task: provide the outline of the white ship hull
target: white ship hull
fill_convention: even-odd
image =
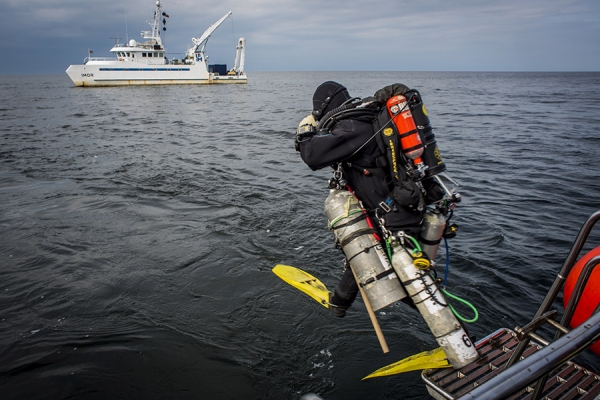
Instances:
[[[88,55],[82,65],[70,65],[66,72],[76,86],[92,87],[97,86],[163,85],[172,84],[210,84],[233,83],[243,84],[247,83],[247,77],[244,71],[244,60],[245,38],[240,38],[237,45],[234,67],[230,71],[225,71],[225,65],[219,65],[224,68],[219,73],[211,72],[204,51],[207,42],[213,32],[225,19],[231,15],[231,11],[224,15],[221,19],[211,26],[198,38],[192,38],[193,45],[181,59],[167,59],[167,53],[162,43],[160,26],[165,31],[166,18],[170,17],[163,11],[159,0],[157,0],[153,21],[148,23],[151,27],[151,31],[141,31],[141,37],[146,41],[138,42],[134,39],[122,44],[116,43],[110,51],[115,57],[103,58],[91,57],[92,51],[88,49]]]
[[[234,83],[244,84],[248,82],[246,75],[220,75],[207,72],[206,66],[202,64],[190,65],[159,65],[142,67],[135,65],[126,66],[122,65],[115,66],[109,65],[87,65],[71,65],[66,72],[76,86],[83,86],[90,87],[101,86],[146,85],[189,84],[211,84]]]

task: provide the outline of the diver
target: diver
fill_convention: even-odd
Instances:
[[[375,113],[355,113],[349,117],[332,118],[331,115],[360,100],[352,97],[344,86],[336,82],[328,81],[320,85],[313,94],[313,112],[301,121],[295,138],[296,148],[300,153],[302,159],[313,171],[332,166],[342,178],[346,188],[350,189],[362,203],[371,219],[380,223],[375,225],[378,230],[383,228],[391,232],[403,232],[415,237],[419,235],[425,210],[425,192],[410,178],[403,176],[403,187],[398,190],[390,178],[387,157],[384,150],[375,139],[376,133],[373,123]],[[346,265],[342,278],[330,297],[330,310],[337,317],[344,317],[347,310],[355,300],[359,289],[349,265]],[[440,188],[430,187],[426,190],[438,199],[443,193]],[[323,118],[329,120],[327,129],[317,129]],[[404,301],[413,306],[408,296]],[[401,174],[407,175],[403,168],[399,168]],[[362,99],[363,103],[370,98]]]

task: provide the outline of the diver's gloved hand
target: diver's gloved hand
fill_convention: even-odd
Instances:
[[[296,151],[299,151],[299,143],[306,139],[311,137],[315,135],[316,131],[317,124],[313,115],[311,114],[303,119],[298,126],[295,138],[295,145]]]

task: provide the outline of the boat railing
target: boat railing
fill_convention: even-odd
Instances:
[[[167,64],[174,65],[190,65],[194,64],[193,60],[187,59],[171,59],[167,61]]]
[[[591,340],[579,342],[575,347],[572,342],[564,347],[570,349],[568,359],[572,358],[591,345],[600,335],[600,314],[597,307],[592,316],[575,330],[569,332],[568,327],[584,290],[592,272],[600,263],[600,256],[593,257],[584,265],[579,275],[572,294],[567,303],[561,322],[557,323],[549,316],[550,310],[563,287],[581,252],[593,228],[600,219],[600,210],[589,217],[580,230],[560,271],[530,324],[531,329],[519,332],[519,344],[503,369],[507,372],[521,363],[517,363],[532,339],[537,339],[536,331],[545,323],[549,323],[555,330],[554,341],[551,346],[544,349],[548,353],[556,352],[559,344],[577,331],[581,331],[583,336]],[[532,382],[539,378],[532,396],[533,400],[540,399],[547,381],[549,370],[530,380]],[[550,363],[548,359],[542,359],[541,363],[546,362]],[[565,359],[556,359],[558,364]],[[568,335],[561,339],[564,334]],[[521,370],[522,366],[516,369]]]
[[[538,380],[538,384],[530,399],[540,399],[549,373],[562,363],[580,353],[600,338],[600,313],[595,313],[583,324],[568,333],[558,340],[542,348],[528,357],[462,396],[460,400],[506,399],[520,389]]]
[[[115,57],[86,57],[84,60],[84,64],[88,63],[90,61],[115,61],[118,59]]]
[[[600,211],[597,211],[589,217],[580,230],[564,263],[560,271],[533,319],[534,321],[540,318],[544,314],[548,312],[562,289],[567,278],[582,250],[594,226],[600,219]],[[566,311],[561,322],[561,326],[567,326],[570,322],[574,309],[578,302],[586,282],[582,282],[583,277],[587,281],[589,275],[582,273],[579,279]],[[509,360],[505,368],[506,369],[512,366],[522,355],[525,348],[529,343],[531,338],[529,334],[519,344],[513,355]],[[555,339],[561,336],[560,330],[557,331]],[[598,264],[588,263],[590,269]],[[531,332],[535,334],[535,329]]]
[[[431,379],[435,370],[428,374],[424,371],[422,375],[425,381],[435,392],[434,398],[455,399],[496,399],[521,398],[524,389],[530,394],[525,397],[529,400],[538,400],[544,397],[551,388],[553,394],[545,398],[560,399],[562,395],[571,398],[566,392],[578,391],[585,398],[597,399],[600,392],[600,376],[573,363],[571,359],[588,348],[600,338],[600,306],[596,308],[590,317],[573,330],[567,329],[594,269],[600,266],[600,255],[592,256],[579,272],[575,286],[567,303],[560,322],[556,320],[558,310],[552,308],[570,273],[573,269],[595,225],[600,219],[600,210],[589,217],[580,230],[562,267],[532,320],[525,326],[515,328],[512,337],[518,341],[509,345],[510,333],[506,342],[496,343],[491,347],[501,346],[506,358],[500,363],[490,361],[496,355],[481,356],[490,360],[477,360],[474,366],[468,366],[458,371],[459,378],[468,372],[479,382],[471,388],[449,393],[450,384],[441,384],[442,380]],[[542,327],[551,328],[545,334],[554,332],[553,340],[546,340],[536,332]],[[567,369],[582,371],[577,374],[566,373]],[[580,389],[578,379],[587,379]],[[489,372],[481,367],[489,362]],[[560,382],[549,381],[550,376]]]

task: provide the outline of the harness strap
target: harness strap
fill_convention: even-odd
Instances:
[[[365,213],[364,213],[352,220],[343,224],[332,227],[330,228],[333,230],[339,229],[345,227],[350,226],[363,220],[367,218],[369,216]]]
[[[402,134],[399,134],[399,136],[401,139],[414,134],[419,132],[417,131],[419,130],[415,129],[410,131],[409,131]]]
[[[351,260],[352,260],[359,255],[363,253],[368,253],[370,250],[371,249],[376,247],[378,245],[374,245],[369,247],[368,247],[360,251],[354,255],[349,259],[348,259],[345,261],[349,264]]]
[[[434,284],[428,286],[424,284],[424,289],[412,295],[411,296],[415,305],[422,303],[427,300],[432,299],[434,302],[443,307],[448,307],[448,305],[441,302],[436,298],[435,293],[439,291],[439,288]],[[417,302],[414,301],[414,297],[424,292],[426,292],[429,296]],[[418,280],[423,280],[422,276],[402,283],[407,286]],[[431,290],[431,286],[435,288],[434,290]]]
[[[363,174],[367,176],[371,176],[372,175],[385,180],[388,174],[383,168],[377,167],[364,167],[354,164],[348,162],[344,163],[349,167],[359,171]]]
[[[415,305],[419,304],[427,300],[432,299],[438,304],[442,306],[447,306],[437,300],[434,295],[439,289],[438,289],[436,285],[436,289],[433,291],[429,291],[426,289],[424,289],[416,293],[412,296],[410,297],[413,297],[423,292],[427,292],[430,296],[425,298],[420,301],[416,302],[413,301]]]
[[[360,283],[361,286],[363,287],[373,282],[377,281],[390,275],[394,273],[395,271],[391,268],[389,269],[384,271],[380,273],[375,276],[368,279],[364,284]]]
[[[343,247],[352,241],[361,236],[367,235],[369,234],[373,234],[378,233],[372,228],[368,228],[370,229],[365,229],[357,231],[351,234],[343,240],[340,244]]]
[[[420,234],[418,238],[419,242],[420,242],[426,245],[435,245],[440,244],[441,240],[441,238],[437,240],[432,241],[430,240],[424,239]]]

